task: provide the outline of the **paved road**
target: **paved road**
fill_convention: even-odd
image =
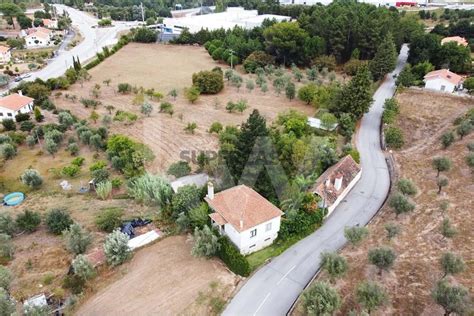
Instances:
[[[51,60],[45,68],[33,73],[31,77],[25,80],[32,80],[39,78],[46,80],[52,77],[61,76],[68,67],[72,66],[72,56],[78,57],[83,62],[95,56],[97,52],[101,51],[103,47],[116,43],[117,39],[117,34],[122,31],[130,28],[131,23],[119,22],[114,22],[114,27],[102,28],[92,28],[92,26],[97,26],[97,19],[83,12],[63,5],[55,5],[59,13],[62,14],[63,10],[67,11],[72,21],[72,25],[77,28],[83,37],[83,41],[78,45],[70,50],[58,50],[58,56]]]
[[[380,146],[380,123],[385,99],[392,97],[395,90],[395,82],[391,75],[399,73],[405,64],[408,53],[408,47],[404,45],[399,56],[396,69],[387,78],[374,95],[374,102],[369,112],[363,117],[360,129],[357,136],[357,147],[361,154],[362,176],[360,180],[346,198],[335,210],[320,229],[296,244],[256,272],[244,285],[226,308],[223,315],[266,315],[270,316],[285,315],[301,292],[318,270],[320,265],[320,254],[325,251],[334,251],[340,249],[346,241],[343,235],[344,226],[366,225],[382,205],[388,193],[390,184],[389,175],[383,151]]]

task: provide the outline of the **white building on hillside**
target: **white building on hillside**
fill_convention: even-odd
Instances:
[[[242,254],[248,254],[261,249],[271,244],[277,238],[280,226],[282,211],[271,203],[258,193],[252,189],[244,185],[239,185],[215,194],[213,185],[209,182],[208,187],[208,194],[205,199],[209,206],[214,212],[210,214],[212,225],[218,229],[221,235],[226,235],[235,244]]]
[[[24,37],[27,49],[47,47],[55,44],[53,38],[55,34],[52,30],[44,27],[38,27],[36,28],[31,28],[26,30],[22,30],[22,36]]]
[[[0,45],[0,64],[5,64],[10,62],[11,58],[11,48],[6,46]]]
[[[462,89],[462,77],[446,69],[440,69],[427,73],[424,77],[425,84],[425,88],[428,89],[451,93],[457,90]]]
[[[292,17],[286,16],[266,14],[264,15],[258,15],[258,10],[246,10],[241,7],[230,7],[224,12],[201,15],[192,15],[175,18],[165,18],[163,22],[163,27],[168,30],[172,30],[173,33],[180,33],[180,31],[186,28],[192,33],[196,33],[202,29],[214,30],[222,28],[225,29],[231,29],[237,26],[247,29],[251,29],[261,25],[265,19],[274,19],[279,22],[286,21],[290,21]]]
[[[10,119],[15,120],[15,116],[20,113],[29,113],[33,111],[34,105],[33,106],[34,99],[26,96],[22,95],[21,90],[19,93],[11,94],[5,97],[0,98],[0,121],[6,119]]]
[[[317,180],[310,190],[321,198],[320,206],[328,209],[327,215],[329,216],[360,179],[362,174],[360,165],[355,162],[352,156],[348,155],[334,165],[327,169]]]
[[[42,21],[44,26],[49,29],[57,29],[58,27],[58,20],[47,19],[43,19]]]

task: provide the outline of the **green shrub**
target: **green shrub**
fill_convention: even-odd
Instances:
[[[385,140],[388,146],[395,149],[400,149],[404,144],[404,136],[402,132],[399,128],[395,127],[390,127],[385,130]]]
[[[112,184],[110,181],[106,180],[96,184],[96,191],[97,195],[100,199],[105,200],[109,197],[112,191]]]
[[[11,215],[5,212],[1,212],[0,215],[0,234],[6,234],[12,236],[15,230],[15,223]]]
[[[13,278],[13,275],[10,270],[2,265],[0,265],[0,288],[2,288],[8,290],[10,289],[10,285]]]
[[[139,202],[151,205],[163,206],[168,205],[171,200],[172,190],[170,185],[167,180],[162,177],[147,173],[130,181],[128,187],[128,191],[129,195]]]
[[[123,181],[119,178],[115,178],[111,180],[112,188],[117,189],[121,187],[123,183]]]
[[[5,143],[5,144],[0,145],[0,153],[3,158],[7,160],[10,159],[12,159],[16,154],[16,147],[13,145],[9,143]]]
[[[85,158],[81,157],[77,157],[72,160],[71,165],[74,165],[79,167],[82,166],[85,160]]]
[[[105,255],[107,259],[107,263],[112,266],[116,266],[121,264],[127,260],[132,254],[130,249],[128,245],[129,236],[126,234],[120,232],[120,230],[115,230],[107,236],[104,245],[104,249]]]
[[[93,171],[105,168],[107,166],[107,162],[102,160],[100,160],[92,164],[89,168],[89,169],[92,173]]]
[[[198,257],[210,257],[214,255],[218,251],[220,247],[219,239],[206,224],[202,229],[195,227],[193,238],[193,246],[191,252],[192,255]]]
[[[249,55],[243,62],[243,66],[247,73],[255,73],[256,68],[263,68],[268,65],[271,65],[275,63],[275,61],[274,57],[262,51],[255,51]]]
[[[5,130],[8,131],[12,131],[16,130],[16,125],[13,119],[4,119],[3,121],[2,119],[2,124]]]
[[[34,212],[27,210],[24,211],[24,212],[17,215],[16,220],[16,226],[22,231],[31,232],[35,231],[40,224],[41,222],[41,217],[39,213],[38,212]]]
[[[111,232],[116,228],[120,227],[122,223],[122,217],[124,213],[123,209],[114,207],[104,209],[96,216],[95,223],[98,228],[103,231],[107,232]]]
[[[45,222],[50,232],[57,235],[61,234],[64,230],[68,229],[73,223],[73,221],[71,218],[69,213],[64,209],[53,209],[48,213],[46,217]]]
[[[3,233],[0,233],[0,261],[8,260],[12,260],[14,252],[14,248],[13,244],[11,240],[11,236],[7,234]]]
[[[62,168],[61,173],[66,176],[71,177],[75,177],[80,171],[80,167],[76,165],[70,165]]]
[[[32,130],[35,126],[35,124],[33,122],[29,121],[23,121],[25,122],[21,122],[20,126],[20,130],[26,132],[28,132]]]
[[[72,294],[81,294],[84,288],[85,284],[86,281],[78,275],[73,274],[71,275],[66,275],[66,276],[63,281],[63,288],[68,289],[70,290]]]
[[[219,134],[223,129],[223,125],[219,122],[213,122],[210,127],[209,129],[209,133],[214,133]]]
[[[66,242],[66,248],[72,253],[77,255],[82,254],[86,252],[87,248],[92,242],[92,237],[90,233],[84,229],[78,224],[74,223],[75,224],[70,225],[68,229],[62,232]]]
[[[223,76],[222,74],[214,71],[202,71],[193,74],[192,79],[193,86],[195,86],[199,89],[201,94],[215,94],[219,92],[223,89],[224,85]]]
[[[123,94],[127,94],[131,92],[132,90],[132,86],[130,84],[126,83],[122,83],[118,84],[118,92]]]
[[[84,280],[87,280],[92,278],[95,276],[95,272],[94,268],[85,255],[80,254],[75,257],[72,263],[72,268],[74,272],[74,274],[78,276]]]
[[[178,178],[188,175],[191,171],[191,167],[190,167],[188,162],[184,161],[179,161],[170,165],[167,172],[170,175],[172,175]]]
[[[417,193],[417,189],[413,182],[408,179],[405,179],[403,178],[399,180],[397,184],[397,187],[400,191],[401,192],[406,195],[416,195]]]
[[[250,270],[250,266],[247,260],[239,251],[231,241],[227,237],[223,236],[219,238],[220,249],[217,252],[217,256],[227,265],[230,270],[237,274],[245,277],[249,275],[251,271]]]

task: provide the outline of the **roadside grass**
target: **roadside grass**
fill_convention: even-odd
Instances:
[[[259,267],[265,263],[269,259],[278,256],[290,247],[300,240],[306,237],[308,235],[301,235],[299,236],[294,236],[286,240],[277,240],[271,245],[261,250],[251,254],[246,257],[250,265],[251,271],[255,271]],[[309,232],[312,233],[313,231]]]

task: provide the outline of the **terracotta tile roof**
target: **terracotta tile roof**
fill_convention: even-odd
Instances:
[[[215,213],[211,213],[209,216],[211,219],[219,225],[223,225],[228,222],[218,213],[216,211]]]
[[[441,40],[441,44],[443,45],[443,44],[451,42],[455,42],[459,45],[466,46],[468,46],[468,42],[465,38],[458,36],[454,36],[450,37],[446,37]]]
[[[13,111],[17,111],[23,107],[34,101],[34,99],[29,97],[14,93],[2,98],[0,98],[0,107],[6,108],[11,110]]]
[[[424,77],[425,81],[428,80],[432,79],[441,78],[446,80],[456,85],[460,84],[461,80],[462,82],[462,77],[452,72],[447,69],[439,69],[441,70],[437,70],[427,73]]]
[[[339,196],[349,185],[361,170],[360,164],[359,166],[350,155],[348,155],[326,170],[317,180],[310,190],[314,193],[318,194],[324,201],[327,206],[331,206],[336,201]],[[335,184],[336,179],[340,179],[342,176],[341,187],[337,191]]]
[[[0,45],[0,53],[5,53],[9,51],[10,49],[11,48],[6,46]]]
[[[30,28],[26,30],[26,32],[29,36],[30,35],[34,33],[38,33],[39,32],[44,33],[49,35],[53,31],[46,28],[42,27],[37,27],[35,28]]]
[[[222,217],[222,219],[232,225],[237,231],[242,232],[277,217],[281,216],[284,213],[258,193],[245,185],[239,185],[215,194],[213,199],[205,198],[206,201],[212,209]],[[215,214],[215,218],[220,221],[219,217]]]
[[[47,26],[54,23],[56,21],[54,21],[50,19],[44,19],[42,20],[44,25]]]

